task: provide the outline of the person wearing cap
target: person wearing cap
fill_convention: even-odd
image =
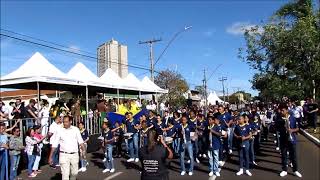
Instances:
[[[58,130],[52,143],[52,145],[49,157],[49,164],[52,164],[52,158],[56,148],[60,145],[59,163],[60,163],[61,168],[62,180],[76,180],[77,174],[78,174],[79,162],[79,145],[82,151],[85,151],[84,142],[81,136],[80,131],[77,127],[73,126],[71,126],[71,119],[67,116],[66,115],[63,119],[63,128],[58,129]]]
[[[238,143],[239,160],[240,164],[240,170],[235,174],[238,176],[243,174],[244,172],[244,170],[243,170],[245,167],[245,172],[248,176],[252,176],[251,172],[249,170],[249,149],[250,143],[249,145],[249,140],[252,136],[249,126],[246,124],[245,123],[245,118],[242,114],[242,116],[237,117],[238,123],[235,128],[234,133],[234,137],[237,139]]]

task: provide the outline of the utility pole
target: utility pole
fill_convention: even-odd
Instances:
[[[223,82],[222,83],[223,93],[223,97],[225,103],[225,92],[224,81],[228,80],[227,79],[227,77],[221,76],[223,77],[219,78],[219,81]]]
[[[204,112],[205,116],[207,113],[208,106],[207,93],[207,83],[206,72],[205,67],[203,71],[204,73],[203,85],[204,91],[205,105]]]
[[[149,53],[150,63],[150,77],[152,82],[154,82],[154,66],[153,51],[153,44],[157,42],[161,41],[161,39],[154,39],[150,40],[144,41],[139,41],[139,44],[148,44],[150,49],[150,55]]]

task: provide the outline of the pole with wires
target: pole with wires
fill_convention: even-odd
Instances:
[[[222,83],[223,93],[223,97],[225,103],[225,90],[224,81],[228,80],[227,79],[227,77],[223,77],[223,75],[220,79],[219,77],[219,81],[223,82]]]
[[[150,49],[149,55],[150,63],[150,78],[153,83],[154,81],[154,66],[153,51],[153,44],[157,42],[161,41],[161,39],[153,39],[151,40],[143,41],[139,41],[139,44],[148,44]]]

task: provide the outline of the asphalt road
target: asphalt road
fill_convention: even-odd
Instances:
[[[233,155],[230,156],[222,168],[220,177],[213,177],[209,178],[208,173],[208,160],[204,159],[200,164],[196,164],[193,176],[180,176],[179,162],[178,158],[169,162],[170,175],[170,179],[182,180],[195,179],[199,180],[202,179],[237,179],[241,180],[248,179],[270,180],[283,179],[293,180],[298,178],[294,176],[290,168],[286,177],[282,178],[278,175],[281,171],[281,161],[279,152],[276,151],[274,143],[270,141],[262,143],[261,154],[255,158],[258,166],[251,168],[252,177],[248,177],[247,175],[237,176],[235,174],[239,169],[238,163],[239,163],[237,152],[233,152]],[[136,180],[140,179],[140,175],[139,171],[140,167],[140,163],[127,163],[125,158],[115,158],[115,165],[116,171],[113,173],[109,173],[103,174],[102,171],[104,167],[102,162],[103,156],[102,151],[94,152],[88,155],[90,159],[88,168],[86,172],[82,172],[78,174],[78,180]],[[301,135],[298,138],[298,144],[297,148],[298,154],[298,168],[302,175],[302,179],[309,180],[320,180],[320,148],[319,148]],[[47,166],[42,166],[42,173],[33,179],[37,180],[50,179],[55,180],[61,179],[61,175],[59,169],[54,170]],[[25,171],[23,171],[19,178],[28,179]]]

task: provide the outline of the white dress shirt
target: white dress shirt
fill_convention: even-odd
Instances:
[[[79,144],[83,144],[84,142],[81,136],[80,131],[77,127],[73,126],[69,126],[71,127],[67,129],[65,128],[60,128],[57,133],[56,136],[53,141],[52,146],[56,148],[60,143],[60,151],[66,152],[69,153],[77,153],[79,148],[78,149]]]

